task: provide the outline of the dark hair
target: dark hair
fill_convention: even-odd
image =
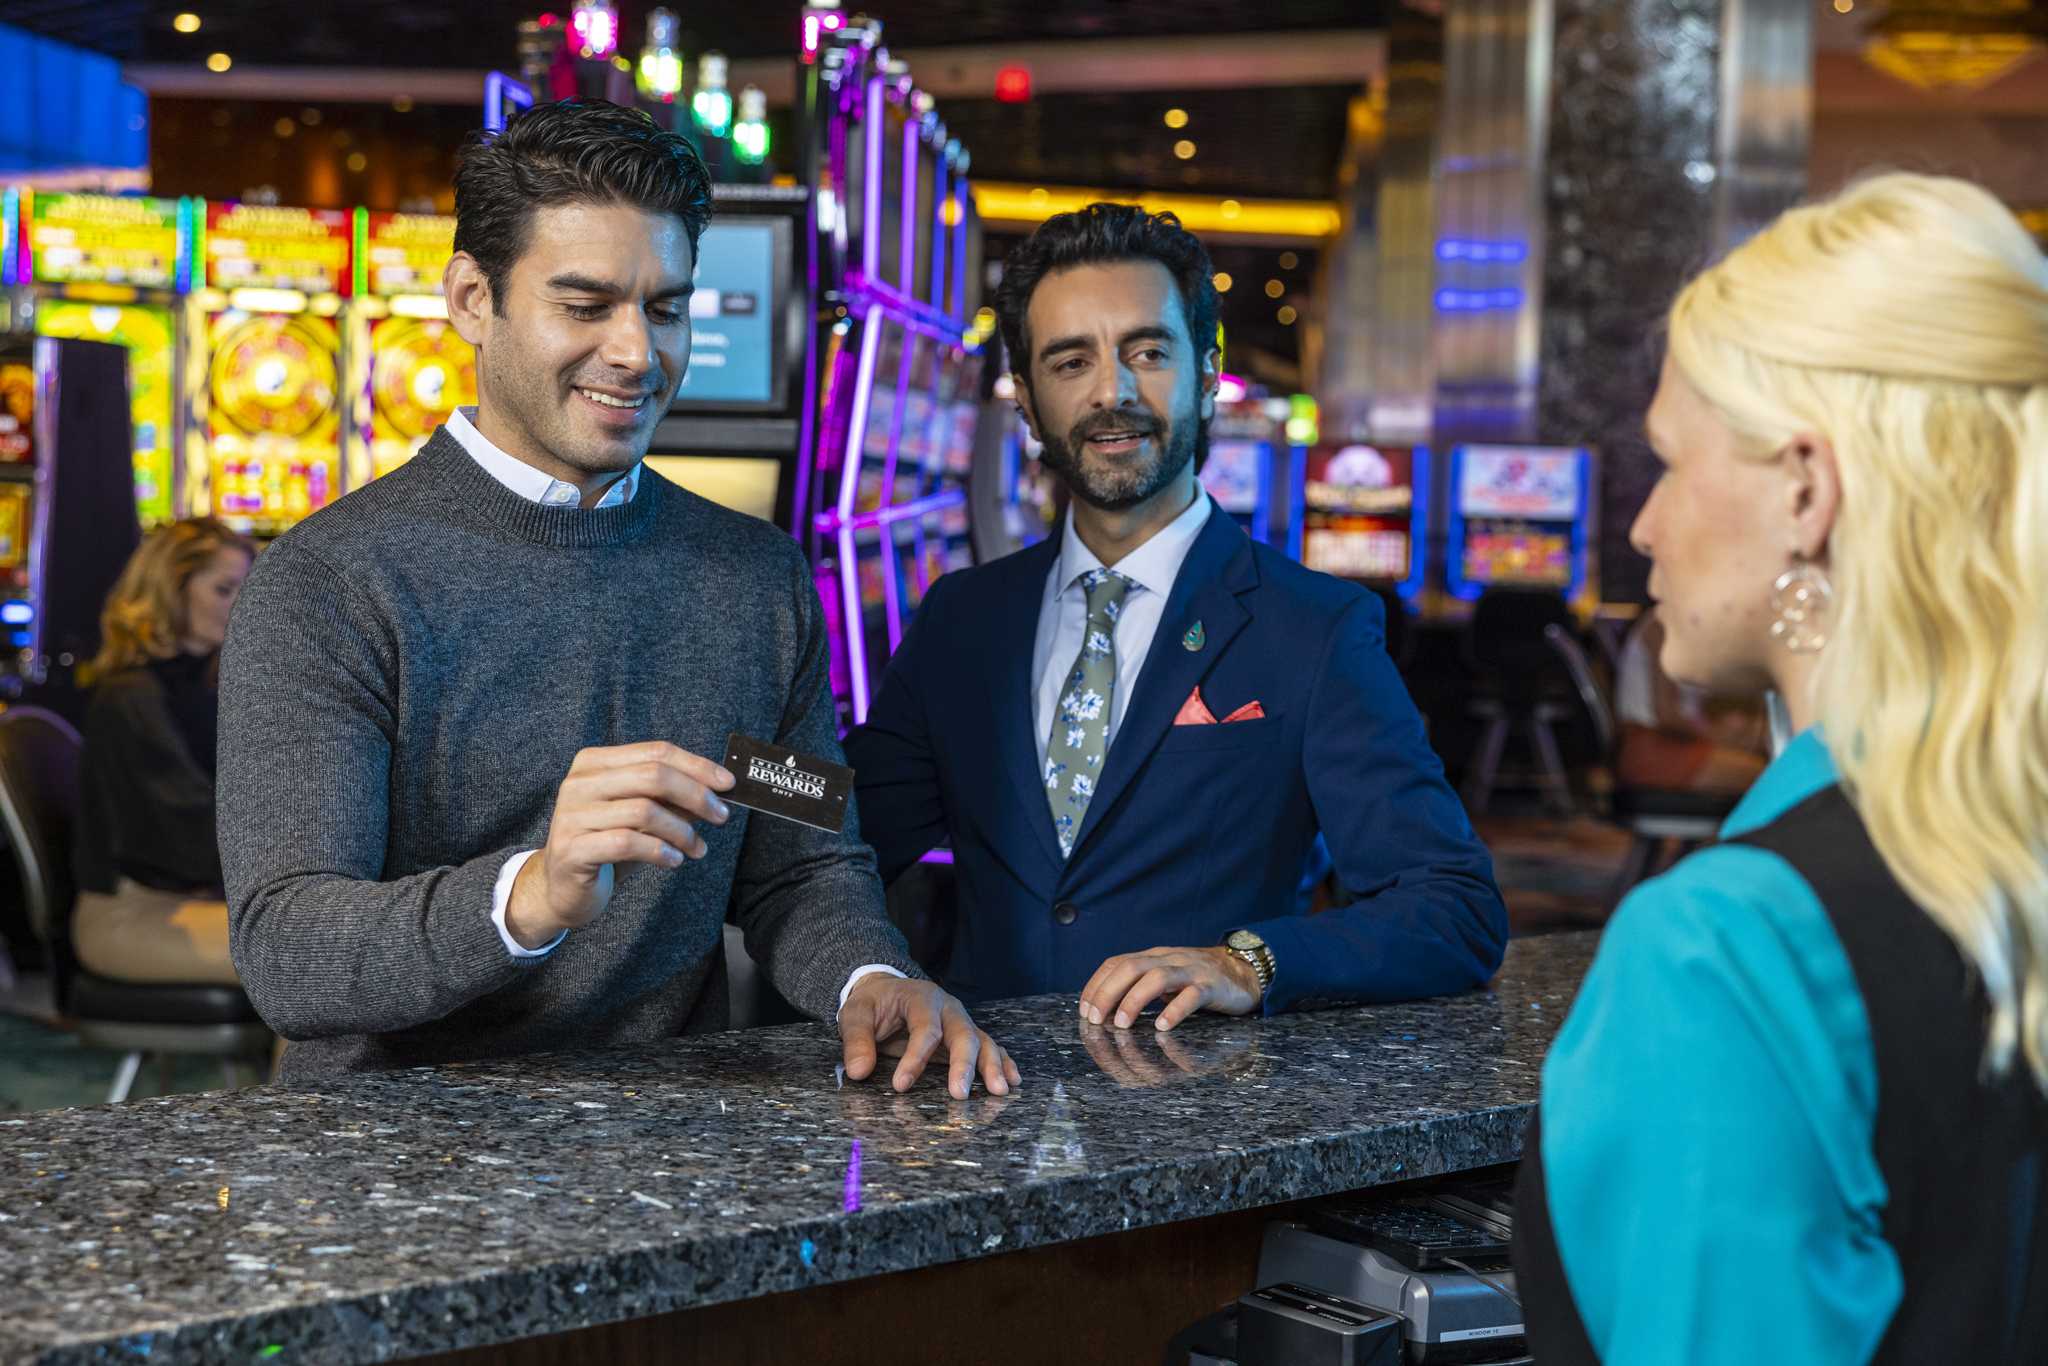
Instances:
[[[647,113],[592,99],[539,105],[512,116],[501,133],[475,132],[458,151],[454,183],[457,222],[453,249],[474,256],[490,285],[494,311],[503,314],[506,280],[525,249],[533,210],[563,203],[620,203],[679,218],[685,224],[693,255],[713,209],[710,177],[695,147],[682,135],[660,128]]]
[[[1027,309],[1037,286],[1047,274],[1071,266],[1122,261],[1155,261],[1167,268],[1178,286],[1189,334],[1200,358],[1216,347],[1219,306],[1210,257],[1200,241],[1170,212],[1153,214],[1136,205],[1097,202],[1077,211],[1050,216],[1026,241],[1006,255],[995,299],[1001,334],[1013,371],[1030,381]]]

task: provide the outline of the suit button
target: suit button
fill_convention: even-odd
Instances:
[[[1063,926],[1071,925],[1079,919],[1079,908],[1072,902],[1064,901],[1055,905],[1053,909],[1053,917],[1056,923]]]

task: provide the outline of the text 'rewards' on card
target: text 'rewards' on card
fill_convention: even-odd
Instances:
[[[733,732],[728,738],[724,765],[735,777],[735,787],[717,795],[729,803],[834,833],[842,832],[856,776],[850,768]]]

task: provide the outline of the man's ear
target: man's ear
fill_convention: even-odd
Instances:
[[[1212,348],[1204,357],[1200,381],[1200,412],[1203,420],[1212,420],[1215,414],[1218,390],[1220,385],[1222,352],[1220,348]]]
[[[459,335],[473,347],[481,346],[488,316],[493,308],[489,281],[478,262],[468,252],[459,252],[452,256],[444,270],[444,295],[450,321]]]
[[[1032,398],[1032,391],[1023,376],[1012,372],[1009,376],[1018,413],[1033,439],[1043,444],[1043,437]]]

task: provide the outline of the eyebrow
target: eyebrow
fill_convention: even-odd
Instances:
[[[1140,341],[1156,341],[1172,344],[1179,340],[1171,329],[1160,325],[1149,325],[1130,330],[1118,338],[1119,349]],[[1056,339],[1046,344],[1039,352],[1039,360],[1045,361],[1060,353],[1088,349],[1093,338],[1077,334]]]
[[[552,276],[547,283],[549,289],[561,292],[591,294],[609,298],[624,297],[628,291],[616,282],[571,272]],[[650,297],[654,300],[688,297],[694,293],[694,283],[682,283],[659,291]]]

